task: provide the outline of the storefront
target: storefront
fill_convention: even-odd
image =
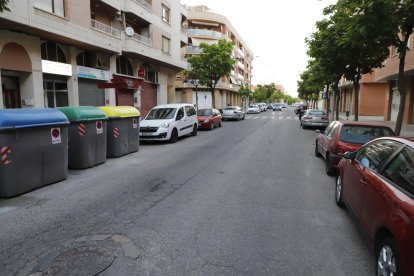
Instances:
[[[116,106],[132,106],[140,108],[140,94],[143,88],[143,81],[140,79],[129,77],[114,75],[110,82],[106,83],[99,83],[97,87],[101,89],[110,88],[115,88]]]
[[[45,107],[51,107],[49,108],[68,106],[69,104],[68,89],[67,80],[68,82],[68,77],[72,76],[72,67],[70,64],[62,63],[46,60],[42,60],[43,84],[44,91],[45,97]]]
[[[98,87],[99,84],[106,82],[110,80],[110,76],[109,71],[92,68],[89,67],[77,66],[78,85],[79,91],[79,106],[105,106],[105,93],[104,89]]]

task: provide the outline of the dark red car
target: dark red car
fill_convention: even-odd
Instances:
[[[197,117],[199,125],[199,129],[206,129],[213,130],[215,126],[221,127],[222,125],[222,116],[219,110],[214,108],[210,108],[206,109],[199,109],[197,112]]]
[[[317,136],[315,144],[315,156],[319,157],[322,156],[325,160],[325,166],[327,175],[332,175],[336,172],[337,166],[346,151],[355,151],[362,145],[376,138],[387,136],[395,136],[395,135],[391,128],[385,125],[363,122],[345,121],[342,122],[338,121],[333,121],[326,127],[325,131]]]
[[[354,152],[347,152],[338,165],[338,175],[336,179],[335,200],[339,206],[345,205],[356,220],[364,234],[368,237],[371,245],[376,255],[376,275],[414,275],[414,137],[409,138],[395,137],[384,137],[372,141],[364,145],[358,150]]]

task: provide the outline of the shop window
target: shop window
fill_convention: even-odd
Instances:
[[[45,80],[44,83],[45,99],[46,101],[45,106],[51,108],[67,106],[69,105],[68,98],[68,94],[67,83],[53,80]]]
[[[164,5],[162,5],[162,20],[167,23],[170,23],[170,9]]]
[[[130,62],[126,57],[122,56],[121,56],[117,58],[116,63],[116,70],[118,74],[130,75],[131,76],[133,75],[133,71],[132,66]]]
[[[46,42],[41,45],[41,56],[43,60],[55,61],[56,62],[66,63],[66,58],[64,53],[60,47],[53,42]]]
[[[63,17],[65,16],[64,7],[64,0],[36,0],[35,5],[37,7],[41,9],[55,14]]]
[[[85,51],[77,55],[77,65],[82,66],[96,68],[103,68],[102,64],[98,58],[97,54],[92,52]]]
[[[170,53],[170,39],[164,36],[162,36],[162,51],[166,53]]]
[[[146,76],[146,80],[153,83],[158,83],[158,72],[152,71],[148,71],[147,75]]]

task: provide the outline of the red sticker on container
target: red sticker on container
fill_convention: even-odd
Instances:
[[[52,144],[56,144],[61,143],[61,133],[60,128],[51,128],[51,132]]]
[[[103,132],[103,125],[102,121],[97,121],[96,124],[96,130],[97,134],[102,134]]]

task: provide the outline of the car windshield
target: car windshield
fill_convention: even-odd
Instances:
[[[255,105],[250,105],[249,108],[257,108],[259,106]]]
[[[225,108],[223,109],[225,110],[236,110],[236,107],[227,107]]]
[[[386,127],[374,126],[362,126],[346,125],[342,127],[340,136],[340,140],[345,142],[359,144],[364,144],[376,138],[386,136],[395,136],[394,132],[390,128]]]
[[[148,120],[170,119],[174,118],[175,112],[176,112],[176,108],[155,108],[157,109],[152,109],[150,113],[147,115],[145,119]]]
[[[201,109],[197,111],[197,115],[200,116],[211,116],[212,114],[212,110],[210,109]]]

